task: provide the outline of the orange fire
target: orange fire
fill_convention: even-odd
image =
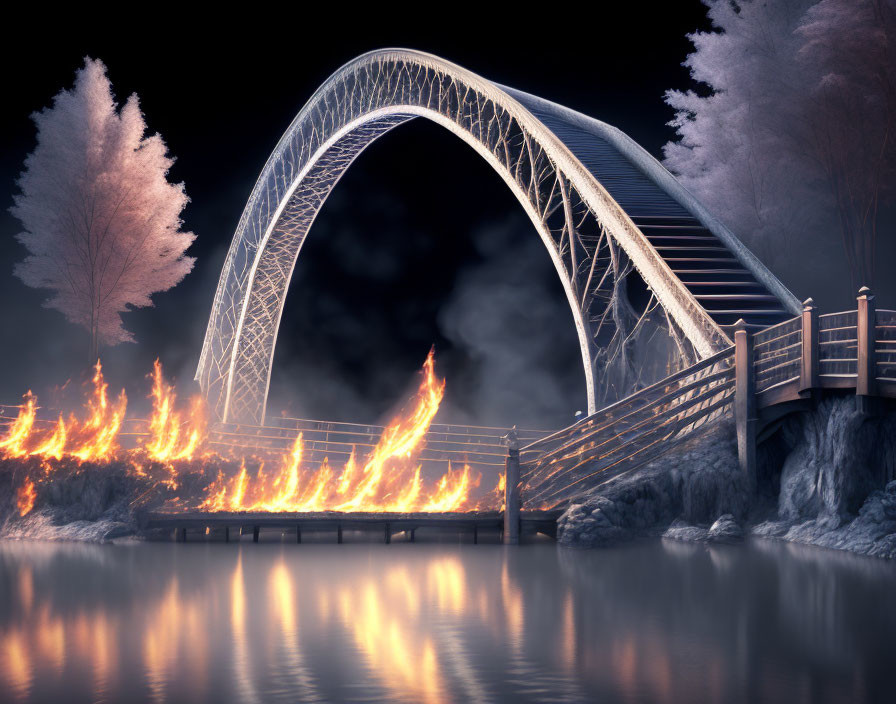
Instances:
[[[434,356],[431,351],[423,365],[422,380],[410,406],[387,426],[375,447],[364,457],[358,457],[354,449],[342,467],[333,466],[328,457],[309,456],[302,433],[296,437],[289,452],[278,458],[261,458],[247,467],[246,458],[241,458],[237,474],[228,475],[221,469],[200,498],[186,501],[202,510],[225,511],[308,512],[329,511],[352,512],[445,512],[474,509],[470,493],[479,483],[479,476],[467,466],[449,469],[437,480],[424,477],[419,459],[428,431],[444,395],[445,383],[435,375]],[[163,483],[175,491],[185,472],[205,472],[228,461],[207,449],[207,420],[202,398],[193,398],[187,411],[178,410],[175,389],[165,381],[159,360],[155,361],[152,374],[152,413],[145,425],[145,439],[131,450],[122,449],[118,444],[127,406],[124,390],[111,402],[99,361],[95,367],[84,419],[71,415],[43,425],[36,417],[37,399],[30,391],[0,445],[0,455],[6,458],[37,457],[47,474],[65,462],[104,464],[123,461],[134,476]],[[18,508],[23,516],[33,508],[36,491],[32,479],[19,492]],[[161,480],[153,468],[164,467]]]
[[[24,397],[25,403],[21,406],[16,419],[12,424],[6,437],[0,443],[0,449],[6,457],[22,457],[28,452],[23,448],[30,435],[33,427],[36,414],[36,398],[29,390]]]
[[[31,479],[27,479],[23,485],[17,490],[17,506],[20,516],[24,516],[32,510],[36,497],[36,491],[34,483]]]
[[[106,463],[121,458],[122,452],[117,441],[126,416],[127,398],[123,389],[111,403],[108,396],[108,385],[103,376],[101,363],[97,361],[92,379],[92,392],[86,404],[86,417],[80,420],[73,414],[66,419],[61,413],[51,430],[41,430],[35,426],[37,399],[29,390],[17,416],[0,442],[0,455],[9,458],[35,456],[48,460],[59,460],[66,457],[82,462]],[[149,424],[148,437],[143,449],[136,451],[157,462],[192,459],[206,437],[206,424],[204,403],[201,397],[194,398],[186,416],[174,410],[176,397],[171,387],[164,382],[161,366],[156,360],[153,373],[153,412]]]
[[[13,457],[36,456],[46,459],[61,460],[65,455],[80,461],[110,461],[115,457],[118,449],[117,440],[127,407],[127,399],[123,389],[114,403],[109,403],[107,396],[108,386],[104,380],[100,362],[96,363],[92,380],[93,391],[87,403],[88,417],[84,420],[78,420],[72,414],[67,421],[61,414],[51,430],[43,432],[35,428],[37,399],[30,391],[24,396],[25,401],[5,437],[0,443],[0,453],[7,458]]]
[[[127,399],[123,388],[121,391],[114,406],[109,404],[107,397],[108,386],[103,377],[101,363],[97,361],[93,378],[94,391],[88,402],[89,417],[81,425],[72,417],[70,424],[75,447],[67,453],[81,461],[108,461],[113,458],[117,449],[117,437],[125,417]]]
[[[164,382],[161,364],[157,358],[153,367],[153,387],[151,397],[153,401],[153,411],[150,421],[150,440],[144,447],[150,459],[161,462],[167,462],[173,460],[192,459],[206,435],[205,409],[201,397],[195,397],[191,403],[191,409],[187,420],[175,411],[176,395],[172,387]]]
[[[201,508],[208,510],[302,512],[332,511],[373,512],[448,512],[470,508],[470,490],[479,484],[467,465],[461,471],[450,468],[429,491],[425,488],[418,459],[428,429],[437,412],[444,394],[445,382],[435,377],[434,356],[431,351],[423,365],[423,378],[410,411],[400,415],[386,428],[377,444],[359,469],[353,451],[339,473],[335,472],[325,457],[316,470],[303,469],[304,446],[302,433],[297,436],[290,452],[282,457],[277,470],[271,478],[260,465],[255,477],[250,479],[244,463],[238,475],[228,480],[221,475],[211,487]]]

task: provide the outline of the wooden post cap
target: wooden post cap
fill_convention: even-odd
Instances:
[[[746,331],[747,327],[747,324],[744,319],[740,318],[735,322],[734,327],[736,332]]]
[[[815,304],[813,298],[809,297],[803,303],[804,310],[805,309],[809,309],[814,308]]]
[[[862,286],[858,292],[858,297],[871,297],[872,293],[870,288],[866,286]]]

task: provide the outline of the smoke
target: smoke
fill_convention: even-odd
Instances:
[[[278,340],[267,413],[358,422],[384,421],[416,388],[416,375],[431,344],[436,348],[437,373],[448,380],[445,398],[435,422],[545,428],[562,427],[572,421],[576,410],[586,411],[584,375],[574,323],[558,276],[543,244],[526,218],[515,212],[497,222],[476,228],[448,243],[433,241],[434,235],[412,229],[369,230],[360,238],[353,228],[337,226],[322,218],[299,257]],[[334,210],[345,201],[335,194]]]
[[[277,341],[268,406],[268,418],[279,414],[351,422],[381,422],[388,419],[416,388],[418,372],[431,346],[435,346],[437,375],[447,379],[446,396],[435,422],[554,428],[568,425],[576,410],[585,410],[584,376],[574,323],[559,279],[547,251],[516,201],[487,164],[471,151],[460,148],[454,136],[421,120],[384,137],[371,146],[343,177],[318,216],[297,261]],[[445,179],[445,173],[465,173],[465,180]]]
[[[577,410],[586,411],[582,362],[572,315],[564,299],[559,279],[538,236],[529,228],[521,232],[518,221],[509,220],[473,232],[473,240],[483,261],[460,272],[452,296],[439,312],[439,325],[444,337],[453,344],[452,356],[465,358],[466,363],[450,382],[463,392],[452,396],[452,404],[444,413],[463,422],[542,427],[555,427],[570,424]]]
[[[417,374],[431,346],[436,348],[437,374],[447,379],[446,397],[436,421],[552,428],[568,425],[577,410],[585,411],[584,378],[575,327],[560,281],[543,244],[510,192],[476,153],[459,147],[455,136],[422,121],[376,141],[345,175],[319,215],[300,254],[288,295],[275,353],[267,417],[279,415],[373,423],[386,421],[412,394],[418,383]],[[250,183],[224,181],[221,192],[185,178],[194,201],[186,210],[186,226],[197,233],[195,271],[173,290],[154,296],[154,307],[124,315],[138,342],[105,349],[101,354],[110,391],[127,388],[130,415],[146,415],[152,361],[160,357],[167,378],[175,380],[181,399],[195,391],[193,377],[221,267]],[[45,292],[28,289],[11,276],[0,276],[0,323],[14,335],[14,342],[0,347],[2,403],[14,403],[31,387],[45,405],[80,406],[82,383],[89,379],[86,335],[55,312],[39,307]],[[16,262],[24,253],[11,237],[0,237],[0,261]],[[2,228],[11,236],[19,225],[5,213]],[[51,393],[70,379],[63,395]],[[446,174],[465,174],[463,179],[446,178]]]

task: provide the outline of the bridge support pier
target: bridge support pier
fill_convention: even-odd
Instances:
[[[747,329],[745,321],[741,319],[735,324],[735,417],[739,465],[750,492],[755,494],[757,482],[756,442],[757,418],[752,336]]]
[[[505,463],[505,500],[503,542],[506,545],[519,545],[520,525],[520,507],[521,503],[520,490],[520,456],[518,439],[514,428],[507,434],[508,446],[508,453]]]
[[[873,410],[873,397],[877,394],[875,340],[875,328],[876,322],[875,299],[870,289],[864,286],[858,291],[857,304],[857,368],[856,391],[856,407],[858,412],[864,415],[871,415]]]

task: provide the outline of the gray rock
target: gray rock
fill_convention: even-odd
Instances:
[[[710,528],[708,532],[708,539],[713,542],[733,543],[743,540],[744,532],[742,528],[731,514],[724,514],[717,519]]]
[[[685,522],[680,520],[675,520],[663,534],[662,538],[687,542],[706,542],[709,538],[709,530],[703,527],[689,525]]]
[[[587,493],[580,502],[570,507],[558,521],[558,539],[562,544],[589,547],[604,546],[641,536],[660,535],[679,516],[686,524],[709,523],[724,512],[743,516],[748,504],[737,462],[733,426],[729,420],[723,420],[708,426],[686,442],[635,472],[611,479]]]
[[[881,489],[886,477],[896,477],[896,413],[868,418],[856,412],[853,397],[827,398],[814,411],[795,415],[784,423],[777,449],[762,446],[764,491],[770,506],[762,510],[761,501],[750,496],[738,468],[733,424],[725,419],[703,429],[685,443],[637,471],[607,481],[593,489],[561,517],[557,537],[562,544],[597,547],[641,536],[657,535],[676,540],[692,542],[731,542],[743,539],[744,533],[886,557],[896,557],[896,480]],[[745,531],[744,524],[751,509],[754,524]]]

